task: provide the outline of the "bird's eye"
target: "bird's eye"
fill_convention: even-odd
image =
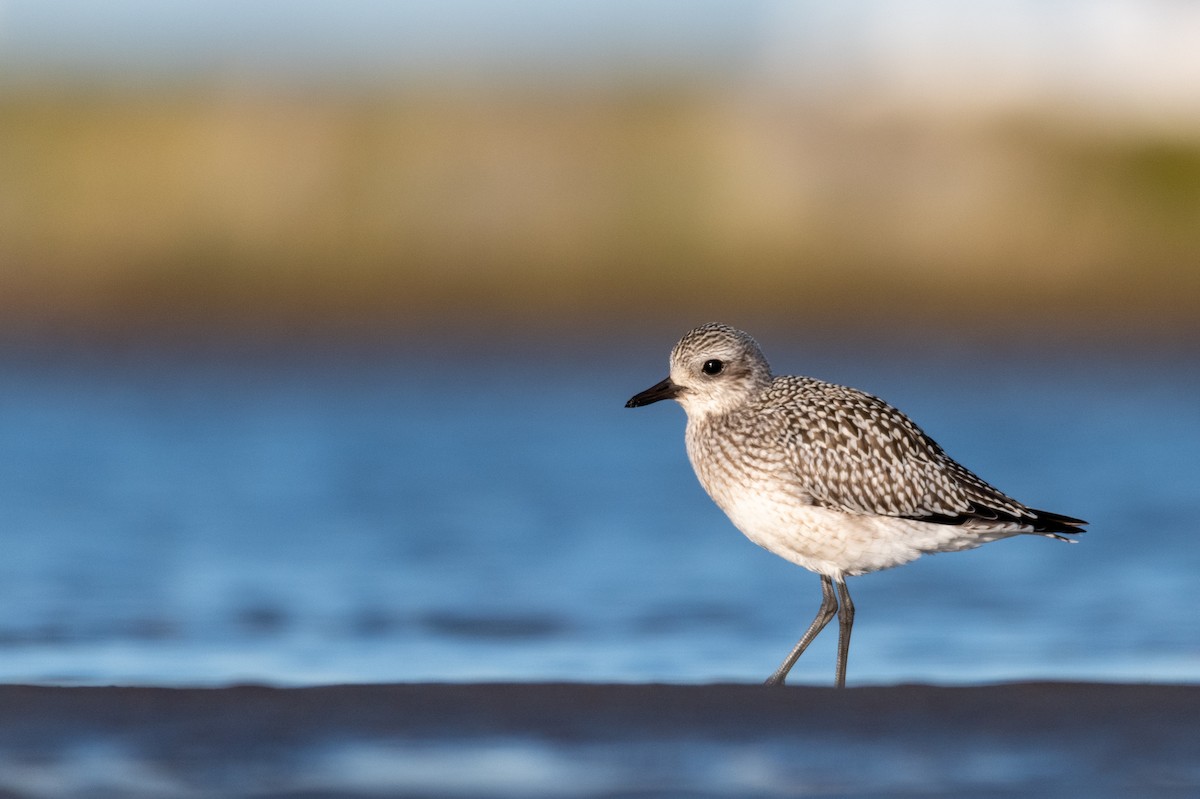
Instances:
[[[722,372],[725,365],[721,360],[715,359],[710,359],[703,364],[702,371],[706,374],[711,376],[716,375]]]

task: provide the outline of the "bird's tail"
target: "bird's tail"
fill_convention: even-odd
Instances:
[[[1076,539],[1066,538],[1063,534],[1075,534],[1086,532],[1083,526],[1089,523],[1077,518],[1041,510],[1030,509],[1029,513],[1034,517],[1030,523],[1033,528],[1031,532],[1064,541],[1075,543]]]

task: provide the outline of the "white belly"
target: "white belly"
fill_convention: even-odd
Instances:
[[[741,532],[758,545],[804,568],[831,577],[853,576],[898,566],[929,553],[965,550],[1025,531],[1010,524],[980,521],[969,525],[940,524],[866,513],[835,510],[811,504],[800,481],[794,479],[780,452],[761,447],[742,450],[719,437],[700,442],[700,431],[689,421],[687,440],[688,454],[700,483]]]
[[[849,513],[795,503],[780,503],[761,496],[743,494],[736,498],[714,498],[739,530],[755,543],[776,554],[811,571],[834,577],[859,575],[907,563],[926,553],[956,551],[973,548],[987,542],[1012,535],[1014,531],[929,523],[883,516]]]

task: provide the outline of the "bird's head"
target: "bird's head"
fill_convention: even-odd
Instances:
[[[670,374],[665,380],[631,398],[625,407],[638,407],[666,399],[676,399],[692,419],[729,412],[751,400],[770,384],[772,377],[769,366],[756,341],[746,333],[724,324],[710,323],[691,330],[675,345],[670,357]]]

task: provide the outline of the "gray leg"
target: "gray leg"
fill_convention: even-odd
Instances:
[[[832,581],[828,576],[820,575],[823,597],[821,605],[816,616],[805,633],[778,669],[766,681],[766,685],[782,685],[787,675],[795,663],[807,647],[838,612],[838,603],[834,591]],[[844,583],[839,581],[839,586],[844,589]]]
[[[838,651],[835,682],[835,687],[844,688],[851,631],[854,619],[855,609],[848,591],[846,584],[842,578],[836,582],[841,605],[838,610],[839,624],[839,634]]]

